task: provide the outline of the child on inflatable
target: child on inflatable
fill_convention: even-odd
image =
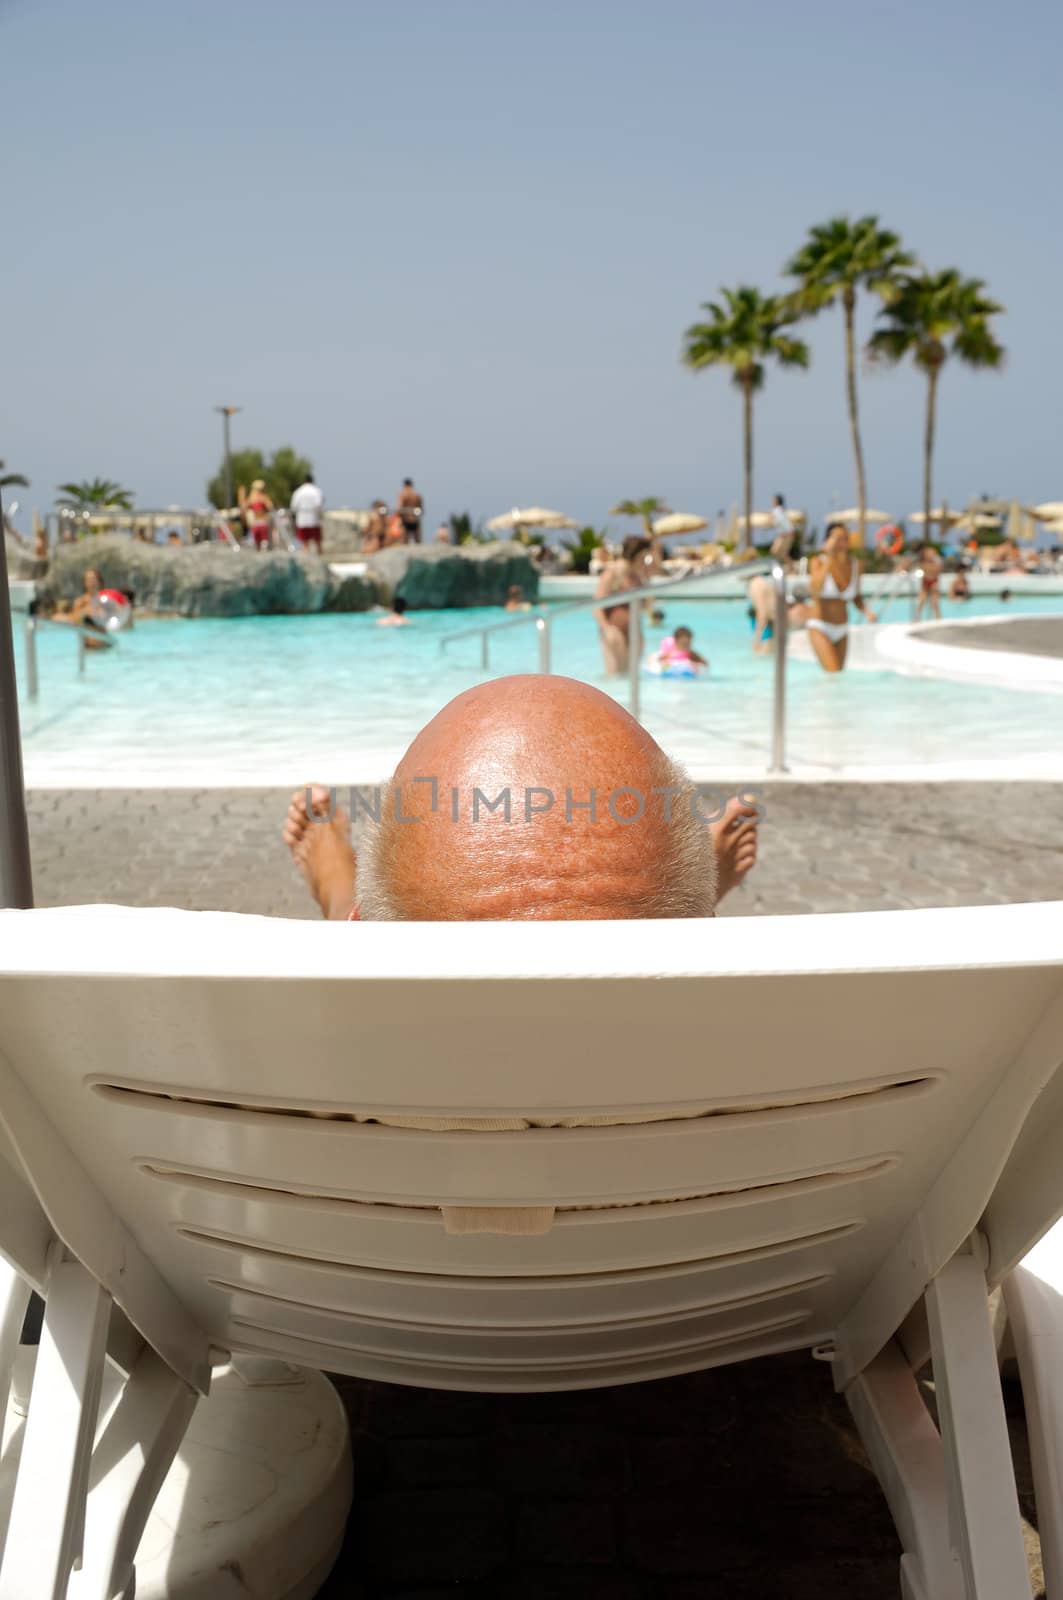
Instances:
[[[646,662],[647,670],[657,675],[672,677],[693,677],[709,667],[709,661],[693,648],[693,637],[691,629],[682,626],[675,629],[674,634],[664,639],[655,654]]]

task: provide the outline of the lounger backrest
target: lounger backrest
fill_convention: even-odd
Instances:
[[[396,1381],[498,1388],[602,1383],[674,1372],[780,1349],[838,1341],[856,1358],[887,1338],[932,1275],[977,1224],[1029,1110],[1063,1058],[1063,921],[1056,906],[696,923],[464,926],[314,926],[231,916],[107,910],[20,914],[0,971],[0,1052],[113,1213],[211,1342]],[[382,1121],[525,1120],[625,1119],[621,1125],[466,1131],[383,1125]]]

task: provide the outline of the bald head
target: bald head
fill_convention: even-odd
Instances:
[[[715,901],[715,857],[708,828],[695,811],[689,782],[642,727],[611,698],[582,682],[544,674],[497,679],[456,697],[417,736],[397,768],[379,823],[369,826],[358,864],[358,900],[365,920],[523,920],[599,919],[710,915]]]

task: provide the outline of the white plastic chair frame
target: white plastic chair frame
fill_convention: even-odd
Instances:
[[[17,1170],[6,1140],[0,1140],[0,1243],[5,1251],[0,1267],[0,1415],[6,1407],[14,1374],[19,1337],[32,1286],[46,1301],[25,1425],[19,1469],[7,1529],[1,1529],[0,1597],[9,1600],[117,1600],[134,1592],[134,1556],[153,1504],[190,1421],[198,1395],[135,1331],[101,1283],[56,1239],[37,1199]],[[101,1396],[107,1366],[116,1378],[102,1415]]]
[[[128,1577],[137,1526],[218,1351],[234,1350],[398,1381],[487,1389],[577,1387],[690,1370],[782,1349],[822,1346],[866,1443],[904,1544],[900,1586],[907,1600],[1027,1600],[1029,1586],[986,1292],[1004,1279],[1024,1365],[1049,1595],[1059,1595],[1060,1398],[1051,1361],[1063,1327],[1051,1240],[1042,1245],[1037,1303],[1017,1267],[1063,1213],[1063,906],[1044,905],[959,911],[646,925],[586,925],[331,926],[168,912],[9,913],[0,918],[0,1114],[14,1150],[1,1171],[0,1246],[23,1278],[47,1291],[45,1330],[0,1585],[0,1600],[59,1599],[79,1548],[76,1596],[112,1600]],[[113,1425],[135,1461],[96,1530],[97,1483],[85,1459],[111,1327],[110,1354],[129,1376]],[[660,1115],[646,1125],[467,1134],[377,1126],[351,1117]],[[536,1236],[447,1235],[440,1216],[446,1206],[552,1210],[553,1226]],[[941,1432],[932,1423],[916,1379],[931,1359]],[[12,1285],[1,1330],[10,1343],[22,1290]]]

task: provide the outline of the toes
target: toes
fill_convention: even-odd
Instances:
[[[743,806],[737,795],[728,798],[722,818],[720,819],[723,829],[728,829],[743,810]]]
[[[741,826],[752,826],[754,822],[747,822],[743,819],[758,819],[760,812],[757,805],[741,798],[737,795],[733,795],[728,800],[721,816],[715,826],[721,834],[728,837]]]
[[[331,807],[331,790],[326,786],[314,784],[307,786],[310,796],[311,806],[314,814],[318,816],[327,815]],[[305,792],[304,790],[303,802],[305,810]]]
[[[316,784],[307,784],[292,794],[282,831],[283,840],[294,853],[304,840],[309,826],[311,814],[318,817],[327,816],[331,806],[331,792],[328,787]],[[306,808],[308,794],[311,809]],[[344,814],[336,812],[337,819]]]

